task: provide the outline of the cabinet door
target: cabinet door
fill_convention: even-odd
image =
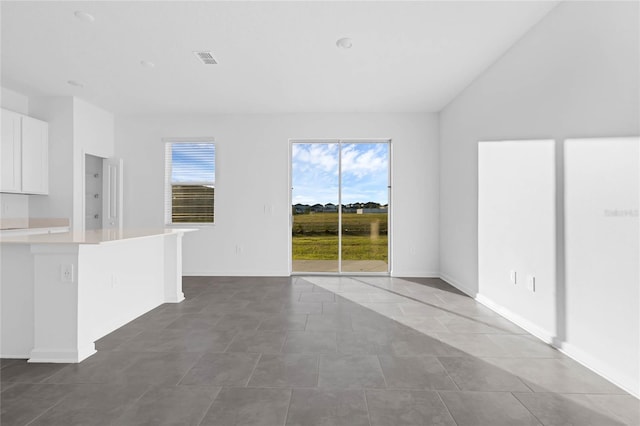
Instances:
[[[2,109],[0,112],[1,118],[0,160],[0,192],[21,192],[21,116],[14,112]]]
[[[48,123],[29,117],[23,116],[22,119],[22,192],[33,194],[48,194]]]

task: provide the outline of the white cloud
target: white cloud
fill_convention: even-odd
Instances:
[[[314,204],[318,202],[325,204],[329,202],[336,203],[338,196],[338,164],[339,144],[293,144],[292,149],[293,187],[293,203]],[[388,144],[361,143],[363,144],[342,144],[342,162],[342,203],[364,202],[373,201],[383,204],[387,203],[388,167]]]
[[[312,165],[313,166],[325,172],[330,172],[337,173],[338,159],[338,146],[335,144],[293,144],[292,153],[294,167],[297,166],[303,170],[310,170]]]
[[[360,179],[368,175],[372,175],[387,171],[388,163],[387,148],[387,144],[368,144],[362,145],[354,144],[344,145],[342,152],[342,168],[343,174],[351,174]]]

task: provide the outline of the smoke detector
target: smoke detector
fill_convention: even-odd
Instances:
[[[213,56],[211,52],[207,51],[197,51],[193,53],[196,55],[196,56],[203,64],[208,65],[213,65],[218,64],[218,63]]]

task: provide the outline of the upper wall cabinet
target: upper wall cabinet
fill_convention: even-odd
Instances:
[[[0,152],[0,192],[21,192],[22,185],[21,158],[21,115],[7,110],[1,109],[1,129]]]
[[[10,111],[1,109],[2,129],[0,144],[0,163],[2,167],[0,178],[0,192],[6,192],[32,194],[48,194],[48,123]]]
[[[32,194],[48,194],[48,123],[30,117],[22,116],[22,192]]]

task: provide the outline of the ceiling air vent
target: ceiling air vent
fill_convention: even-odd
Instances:
[[[198,52],[194,52],[194,53],[203,64],[208,65],[214,65],[218,63],[213,56],[211,52],[205,51],[196,51]]]

